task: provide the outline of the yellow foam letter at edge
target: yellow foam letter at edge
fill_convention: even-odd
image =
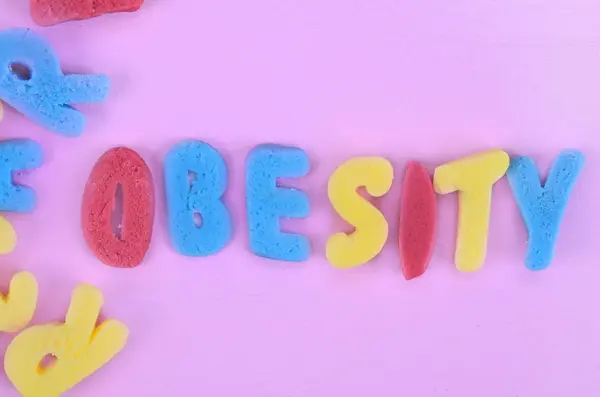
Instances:
[[[103,300],[102,292],[90,285],[81,284],[74,290],[64,324],[58,323],[30,327],[17,335],[7,349],[4,362],[7,376],[23,397],[58,397],[111,360],[124,346],[128,337],[128,328],[117,320],[107,320],[96,328],[96,323]],[[43,367],[42,360],[49,355],[53,355],[57,359],[52,363]]]
[[[343,233],[337,233],[330,237],[326,246],[326,257],[331,265],[338,268],[348,268],[357,266],[367,262],[381,252],[388,236],[388,224],[385,218],[379,210],[358,194],[357,188],[364,186],[369,194],[374,197],[380,197],[386,194],[391,187],[393,180],[393,167],[389,161],[381,157],[359,157],[348,160],[336,169],[330,178],[328,188],[328,195],[335,210],[342,218],[355,227],[355,231],[349,234]]]
[[[462,272],[471,272],[479,270],[483,265],[486,254],[492,191],[492,185],[505,175],[510,161],[508,154],[500,150],[491,150],[463,158],[437,167],[434,174],[434,184],[436,192],[440,194],[446,194],[459,191],[459,213],[455,261],[456,267]]]
[[[15,332],[20,330],[26,326],[31,320],[34,314],[36,308],[38,293],[38,286],[37,281],[31,273],[27,272],[19,272],[13,276],[9,286],[9,293],[5,296],[0,295],[0,332]]]
[[[7,254],[13,251],[16,245],[17,240],[17,236],[14,228],[8,220],[2,216],[0,216],[0,255]]]

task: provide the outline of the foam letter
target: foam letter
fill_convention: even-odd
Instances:
[[[17,237],[16,232],[12,224],[4,217],[0,215],[0,255],[8,254],[13,251],[16,245],[17,241]]]
[[[336,211],[342,218],[355,227],[355,231],[351,234],[337,233],[330,237],[326,246],[326,256],[331,265],[338,268],[348,268],[358,266],[369,261],[381,252],[388,236],[388,224],[382,213],[370,203],[358,194],[357,189],[363,186],[372,197],[380,197],[386,194],[391,187],[393,180],[393,167],[387,159],[380,157],[357,157],[347,161],[337,168],[331,176],[328,185],[328,193],[330,201]]]
[[[71,0],[30,0],[30,13],[33,21],[42,26],[49,26],[69,21],[79,21],[95,17],[109,13],[122,12],[133,12],[138,10],[145,0],[114,0],[106,1],[88,0],[84,1],[80,0],[75,2]]]
[[[38,285],[34,276],[28,272],[20,272],[14,275],[10,283],[8,294],[4,297],[0,293],[0,332],[17,332],[26,326],[31,320],[34,314],[36,308],[38,293]]]
[[[30,212],[35,208],[36,202],[36,194],[32,189],[27,187],[13,184],[13,172],[25,169],[27,170],[35,168],[41,165],[43,161],[43,155],[41,146],[34,141],[22,139],[5,141],[0,143],[0,210],[6,211],[23,212]],[[4,217],[0,215],[0,254],[7,254],[13,251],[16,245],[17,239],[16,233],[11,223]],[[0,102],[0,121],[2,117],[2,105]]]
[[[507,175],[516,202],[526,225],[529,235],[528,246],[525,263],[526,267],[531,270],[543,270],[549,267],[553,259],[559,230],[571,191],[585,163],[584,155],[579,151],[562,151],[555,161],[543,186],[541,184],[539,175],[533,160],[528,157],[513,157]]]
[[[78,103],[101,102],[106,99],[109,89],[109,78],[103,75],[63,75],[56,55],[47,41],[30,29],[20,28],[12,28],[0,32],[0,97],[7,103],[38,124],[50,130],[65,136],[71,137],[80,135],[85,127],[85,116],[69,105]]]
[[[107,320],[96,327],[100,309],[103,304],[102,292],[90,285],[82,284],[75,288],[66,317],[65,323],[54,323],[35,326],[28,328],[15,337],[7,349],[4,361],[6,374],[14,386],[23,397],[57,397],[71,388],[109,362],[125,346],[129,332],[126,326],[117,320]],[[49,356],[55,359],[53,363],[44,363],[44,359]]]
[[[221,200],[228,183],[228,175],[227,166],[221,154],[209,145],[199,141],[185,141],[174,146],[165,157],[164,166],[167,203],[171,241],[178,253],[189,256],[205,256],[214,254],[222,250],[232,237],[232,221],[228,210]],[[200,216],[202,225],[196,225],[195,216]]]
[[[309,158],[302,149],[282,146],[265,144],[256,147],[249,153],[246,164],[246,198],[250,246],[251,251],[256,255],[268,258],[287,261],[305,261],[310,255],[310,243],[307,237],[302,235],[280,232],[279,217],[294,218],[306,218],[310,212],[310,205],[307,195],[300,190],[278,187],[277,178],[295,178],[304,176],[309,172],[310,166]]]
[[[41,146],[37,142],[27,139],[17,139],[0,142],[0,211],[26,213],[33,211],[36,205],[37,200],[35,191],[29,187],[13,184],[13,172],[24,170],[32,170],[42,165],[43,161],[43,154]]]
[[[399,227],[399,239],[402,262],[402,269],[405,279],[409,280],[424,274],[434,249],[437,217],[436,208],[436,197],[431,178],[426,168],[418,162],[410,162],[406,169],[403,183]]]
[[[491,150],[463,158],[443,165],[436,168],[434,176],[435,191],[440,194],[446,194],[459,191],[459,211],[457,245],[455,256],[456,267],[462,272],[471,272],[479,270],[483,265],[486,254],[492,192],[492,186],[505,174],[509,164],[509,157],[503,150]]]
[[[100,157],[93,168],[84,191],[82,210],[82,226],[85,239],[89,248],[105,264],[113,267],[128,268],[135,267],[142,262],[151,242],[155,207],[153,181],[151,171],[141,157],[133,150],[123,147],[119,147],[108,150]],[[120,219],[114,220],[115,214]],[[121,203],[121,211],[118,210]],[[117,199],[120,195],[122,200]]]

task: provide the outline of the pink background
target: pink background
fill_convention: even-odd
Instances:
[[[148,0],[141,11],[40,29],[57,51],[67,72],[103,72],[111,76],[114,88],[106,104],[82,106],[90,124],[82,137],[70,140],[43,130],[10,109],[0,127],[3,138],[29,137],[42,143],[47,157],[45,166],[21,179],[39,192],[39,205],[34,214],[7,214],[19,233],[18,249],[0,259],[0,279],[4,288],[14,271],[26,269],[38,275],[41,298],[34,324],[62,319],[73,287],[80,282],[94,283],[106,293],[105,315],[123,320],[131,329],[130,343],[114,361],[64,396],[90,397],[229,396],[259,397],[404,396],[429,397],[589,397],[600,395],[600,341],[598,245],[600,146],[600,10],[597,0],[251,0]],[[453,265],[457,197],[439,197],[439,235],[431,267],[423,277],[407,283],[401,276],[396,233],[401,176],[407,160],[418,159],[431,167],[483,149],[504,148],[512,154],[532,155],[545,170],[561,148],[581,148],[589,159],[566,212],[554,264],[547,271],[534,273],[523,267],[526,233],[505,178],[494,189],[488,260],[480,273],[460,274]],[[154,172],[158,202],[152,246],[143,265],[133,270],[110,269],[98,262],[84,244],[79,224],[80,197],[92,166],[104,151],[119,144],[138,150]],[[234,239],[220,254],[209,258],[184,258],[171,249],[166,228],[162,159],[173,143],[190,138],[205,140],[221,151],[229,164],[231,180],[225,199],[235,221]],[[314,252],[309,262],[292,264],[255,258],[248,251],[244,205],[244,158],[250,147],[267,142],[298,145],[307,151],[314,167],[309,177],[294,183],[309,193],[313,207],[309,220],[284,222],[287,229],[309,234]],[[327,202],[327,178],[339,163],[355,155],[385,155],[395,166],[397,182],[381,204],[392,231],[383,253],[367,265],[348,271],[333,270],[324,259],[324,242],[341,224]],[[0,0],[0,28],[31,25],[25,0]],[[0,396],[18,396],[1,372]],[[10,341],[12,335],[1,334],[0,353]]]

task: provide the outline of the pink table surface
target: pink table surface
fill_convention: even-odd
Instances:
[[[105,315],[123,320],[132,330],[128,346],[112,362],[64,396],[95,397],[209,396],[214,397],[400,397],[595,397],[600,395],[600,267],[598,262],[600,114],[600,7],[596,0],[327,0],[148,0],[141,11],[37,29],[53,44],[67,72],[101,72],[110,75],[114,87],[106,104],[81,106],[90,122],[82,138],[67,139],[43,130],[9,108],[0,129],[3,138],[29,137],[43,144],[47,159],[44,167],[19,179],[37,190],[40,204],[33,214],[8,214],[20,237],[16,251],[0,258],[0,280],[4,288],[16,270],[31,270],[39,278],[41,298],[34,324],[62,319],[75,284],[86,281],[103,289],[106,298]],[[533,157],[544,170],[562,148],[581,148],[589,158],[567,209],[553,265],[545,272],[531,272],[523,266],[527,235],[505,178],[494,187],[488,259],[480,273],[460,274],[453,265],[457,196],[439,197],[439,233],[433,259],[425,276],[407,283],[400,272],[396,230],[401,179],[406,161],[416,159],[431,167],[490,147]],[[141,153],[154,173],[158,203],[153,242],[145,263],[134,270],[112,269],[101,264],[85,246],[80,228],[81,195],[92,165],[105,150],[126,144]],[[204,140],[220,150],[228,162],[231,182],[225,198],[235,222],[234,238],[224,251],[210,258],[186,258],[175,253],[168,240],[161,160],[173,143],[190,138]],[[267,142],[297,145],[308,151],[313,168],[309,176],[292,184],[304,188],[313,202],[309,219],[285,222],[286,229],[306,233],[313,243],[312,259],[299,265],[256,258],[248,250],[244,197],[244,158],[252,146]],[[329,175],[342,161],[357,155],[385,155],[396,167],[396,183],[381,204],[392,231],[382,254],[366,265],[346,272],[331,268],[324,258],[324,242],[341,224],[328,202],[326,188]],[[31,26],[26,1],[0,0],[0,28]],[[1,371],[0,396],[18,397]],[[13,336],[1,334],[0,353]]]

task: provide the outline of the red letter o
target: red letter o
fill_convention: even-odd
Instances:
[[[138,153],[126,147],[116,147],[105,152],[95,164],[89,177],[84,191],[82,207],[82,223],[83,233],[88,246],[99,260],[107,265],[120,268],[128,268],[135,267],[141,263],[150,245],[152,234],[155,207],[153,181],[151,171]],[[120,229],[120,236],[115,234],[112,219],[114,209],[119,200],[116,199],[119,189],[122,193],[122,213]]]

